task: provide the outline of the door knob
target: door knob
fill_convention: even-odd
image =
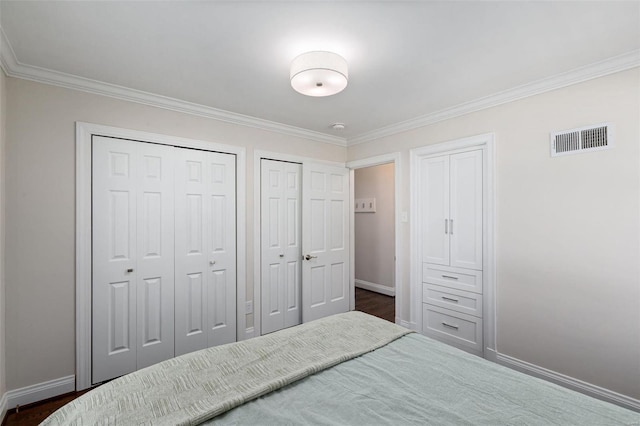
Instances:
[[[209,265],[214,265],[216,263],[215,260],[211,260],[209,263],[211,264]]]
[[[128,268],[126,272],[129,273],[133,272],[135,270],[132,268]]]
[[[304,259],[309,261],[310,260],[313,258],[317,258],[317,256],[312,256],[308,254],[304,257]]]
[[[282,258],[284,257],[284,254],[280,254],[279,257]]]

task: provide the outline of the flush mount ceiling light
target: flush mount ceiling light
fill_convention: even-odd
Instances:
[[[347,86],[348,78],[348,68],[345,59],[339,55],[331,52],[321,51],[314,51],[302,54],[296,57],[291,63],[290,76],[292,87],[299,93],[309,96],[320,97],[333,95],[340,92]]]

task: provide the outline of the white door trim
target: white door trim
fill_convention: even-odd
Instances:
[[[354,171],[357,169],[391,163],[394,163],[394,205],[395,225],[394,229],[395,237],[395,323],[401,325],[407,325],[400,316],[403,298],[406,296],[403,291],[402,266],[404,263],[404,253],[402,249],[401,232],[401,205],[400,201],[401,185],[401,179],[403,172],[402,158],[400,152],[391,153],[348,162],[346,166],[350,169],[350,229],[352,230],[350,234],[350,271],[351,289],[355,286],[355,214],[353,208],[355,204]],[[351,300],[351,310],[355,309],[355,292],[352,291]]]
[[[410,230],[410,271],[411,295],[411,325],[415,330],[422,331],[422,272],[421,255],[419,245],[420,224],[418,220],[418,185],[420,168],[419,161],[426,156],[435,155],[475,147],[484,149],[486,153],[483,157],[483,167],[486,172],[486,203],[484,207],[483,238],[483,330],[485,357],[496,351],[496,290],[495,273],[496,269],[495,240],[495,133],[488,133],[417,148],[410,150],[410,203],[411,211]]]
[[[254,190],[253,199],[253,217],[254,221],[253,234],[253,239],[254,243],[253,250],[253,300],[251,300],[253,307],[253,327],[246,328],[246,322],[242,322],[245,329],[242,330],[243,335],[248,338],[262,335],[261,322],[261,211],[260,207],[261,201],[261,196],[260,192],[261,184],[261,159],[266,159],[299,163],[303,165],[309,163],[322,164],[332,166],[345,167],[344,163],[315,159],[307,157],[261,150],[254,150],[253,161],[253,186]],[[351,286],[350,292],[353,293],[353,286]]]
[[[91,385],[91,224],[91,145],[92,135],[96,135],[197,149],[227,153],[236,155],[236,166],[237,228],[236,232],[237,242],[237,292],[236,296],[237,312],[237,340],[245,338],[246,318],[245,311],[246,289],[246,148],[220,143],[203,141],[81,122],[76,122],[76,390],[88,389]]]

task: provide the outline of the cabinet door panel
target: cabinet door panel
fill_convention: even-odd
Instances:
[[[422,223],[422,250],[423,262],[445,265],[449,265],[450,242],[448,233],[449,223],[449,156],[426,158],[422,160],[421,177],[423,192],[422,204],[420,209],[424,216]]]
[[[483,180],[482,163],[482,150],[477,150],[451,155],[450,160],[450,220],[449,232],[450,240],[450,266],[482,270],[482,250],[483,246],[482,235],[483,220],[482,216],[483,206],[483,195],[482,184]]]

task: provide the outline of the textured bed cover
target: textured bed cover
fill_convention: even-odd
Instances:
[[[348,312],[311,322],[264,336],[232,344],[219,346],[183,355],[121,377],[103,385],[69,403],[44,420],[44,425],[195,425],[248,401],[300,379],[380,347],[404,335],[410,331],[389,322],[358,312]]]
[[[232,410],[212,420],[212,424],[270,425],[278,424],[315,425],[403,425],[410,424],[459,425],[640,425],[640,414],[578,393],[490,362],[417,334],[410,334],[374,351],[304,379]]]

